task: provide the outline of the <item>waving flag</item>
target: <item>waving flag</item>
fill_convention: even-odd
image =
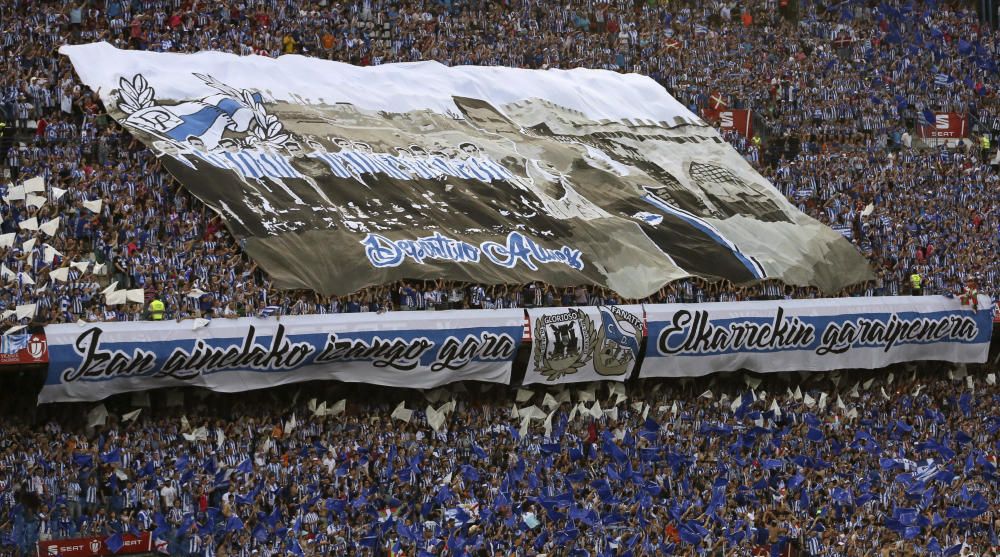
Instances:
[[[492,67],[388,64],[362,68],[315,58],[288,56],[278,58],[139,53],[100,43],[62,47],[89,88],[99,91],[111,114],[158,154],[166,167],[191,193],[219,212],[248,255],[283,289],[307,288],[325,294],[344,294],[401,279],[430,277],[497,284],[542,281],[558,286],[590,284],[608,287],[627,299],[649,296],[670,281],[693,275],[744,283],[769,277],[832,291],[873,277],[865,259],[850,242],[796,209],[730,145],[649,77],[588,69],[560,72]],[[363,217],[341,208],[374,204],[402,211],[368,211]],[[724,94],[715,92],[713,105],[724,107]],[[655,190],[656,204],[644,197]]]
[[[27,347],[31,336],[30,334],[16,334],[12,335],[6,335],[0,336],[0,354],[14,354]]]

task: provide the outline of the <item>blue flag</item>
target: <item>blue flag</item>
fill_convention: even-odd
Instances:
[[[107,547],[112,553],[116,553],[124,547],[124,542],[123,537],[121,533],[116,533],[106,539],[105,543]]]
[[[935,125],[936,119],[934,112],[928,108],[924,108],[921,112],[921,124],[931,126]]]

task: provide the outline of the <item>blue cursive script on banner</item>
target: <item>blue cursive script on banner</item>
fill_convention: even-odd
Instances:
[[[394,240],[379,234],[370,233],[360,242],[365,248],[365,253],[372,265],[378,268],[396,267],[408,260],[421,265],[428,259],[461,263],[479,263],[482,256],[497,265],[507,268],[514,268],[520,263],[532,270],[538,270],[538,264],[560,263],[581,271],[584,267],[581,251],[565,246],[554,249],[544,247],[528,237],[518,232],[510,232],[504,243],[484,241],[478,246],[444,236],[439,233],[413,240],[404,239]]]

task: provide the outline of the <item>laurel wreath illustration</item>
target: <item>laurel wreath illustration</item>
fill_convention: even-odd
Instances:
[[[550,366],[545,354],[545,346],[547,342],[537,342],[537,339],[546,339],[543,317],[536,319],[534,331],[534,352],[535,370],[540,374],[546,377],[548,381],[554,381],[564,376],[575,373],[591,359],[595,347],[596,337],[596,330],[591,319],[583,311],[572,309],[568,312],[575,315],[575,320],[580,322],[583,346],[587,347],[586,353],[581,353],[575,362],[562,369],[555,369]]]
[[[265,105],[255,97],[255,91],[244,89],[238,90],[223,83],[208,75],[195,73],[194,75],[210,86],[228,95],[242,104],[253,113],[253,120],[244,138],[238,141],[244,148],[263,145],[282,147],[291,137],[284,129],[283,125],[276,116],[268,113]],[[155,105],[155,91],[142,74],[136,74],[131,81],[124,77],[120,78],[117,105],[120,110],[128,115]]]

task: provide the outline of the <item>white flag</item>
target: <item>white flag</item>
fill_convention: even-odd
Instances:
[[[590,414],[594,419],[599,419],[603,416],[603,412],[598,401],[594,401],[594,404],[590,410]]]
[[[90,261],[85,261],[81,262],[70,262],[70,266],[76,269],[82,273],[85,273],[90,264]]]
[[[548,409],[556,408],[559,406],[559,402],[549,393],[545,393],[543,401],[542,406]]]
[[[40,225],[38,229],[49,236],[55,236],[56,233],[60,225],[61,217],[57,217]]]
[[[797,386],[796,389],[793,394],[793,398],[796,400],[802,400],[803,396],[801,390],[799,386]]]
[[[425,411],[428,423],[435,432],[439,432],[445,421],[445,416],[434,409],[432,406],[428,405]]]
[[[137,289],[132,289],[126,290],[126,298],[127,302],[144,303],[144,299],[145,295],[144,289],[139,288]]]
[[[109,294],[115,291],[117,287],[118,283],[118,281],[113,281],[108,287],[104,289],[101,293],[105,295]]]
[[[405,422],[405,423],[409,423],[412,417],[413,411],[405,408],[405,401],[402,401],[393,411],[391,415],[392,418]]]
[[[126,290],[118,290],[105,295],[106,299],[106,305],[120,305],[126,303]]]
[[[17,305],[15,311],[18,320],[26,318],[34,318],[36,311],[36,304],[26,304],[22,305]]]
[[[69,269],[68,267],[63,267],[58,269],[57,269],[50,272],[49,275],[52,279],[62,282],[67,282]]]
[[[4,196],[4,200],[8,202],[15,201],[21,201],[25,200],[26,196],[26,192],[23,186],[16,186],[8,189],[8,194]]]
[[[549,413],[545,419],[543,427],[544,427],[544,431],[545,437],[551,437],[552,431],[552,421],[553,417],[557,410],[554,410],[550,413]]]
[[[68,190],[53,186],[51,189],[51,195],[53,201],[59,200]]]
[[[519,432],[520,437],[525,437],[528,433],[531,419],[527,416],[522,418],[520,427]]]
[[[13,246],[16,238],[16,232],[9,233],[0,235],[0,248],[8,248]]]
[[[580,402],[592,402],[596,400],[596,394],[594,389],[582,389],[577,392],[577,400]]]
[[[6,279],[10,278],[11,279],[16,278],[17,274],[12,271],[4,264],[0,264],[0,278]]]
[[[524,389],[519,388],[517,391],[515,400],[519,403],[525,402],[531,399],[534,393],[530,390]]]
[[[770,409],[773,413],[776,419],[780,418],[782,413],[779,405],[778,404],[777,399],[773,399]]]
[[[568,419],[569,422],[572,422],[580,411],[580,404],[575,405],[571,408]]]
[[[55,257],[62,257],[63,254],[47,243],[43,245],[43,260],[46,264],[50,264],[54,261]]]
[[[699,398],[703,398],[712,399],[714,398],[714,393],[709,389],[707,390],[701,394]]]
[[[546,415],[544,411],[534,405],[532,405],[527,407],[519,409],[519,414],[522,418],[527,417],[531,419],[544,419]]]
[[[103,201],[100,199],[96,200],[90,201],[84,200],[82,203],[83,206],[89,210],[95,213],[100,213]]]
[[[45,192],[45,184],[43,176],[37,176],[27,180],[23,183],[23,187],[25,192]]]
[[[991,373],[986,375],[986,383],[991,386],[996,385],[996,375],[995,373]]]
[[[334,416],[340,415],[346,411],[346,399],[342,399],[334,404],[327,412],[327,415]]]
[[[20,222],[18,227],[22,230],[27,230],[38,231],[38,222],[36,217],[32,217]]]
[[[108,414],[107,410],[104,404],[100,404],[88,412],[87,427],[91,428],[105,425]]]
[[[139,416],[142,410],[141,408],[135,410],[122,415],[122,422],[126,422],[134,420]]]
[[[32,207],[39,208],[43,206],[47,201],[47,197],[33,194],[27,194],[26,197],[25,203],[27,207]]]
[[[105,275],[107,272],[107,264],[95,264],[93,272],[93,274],[98,275]]]

